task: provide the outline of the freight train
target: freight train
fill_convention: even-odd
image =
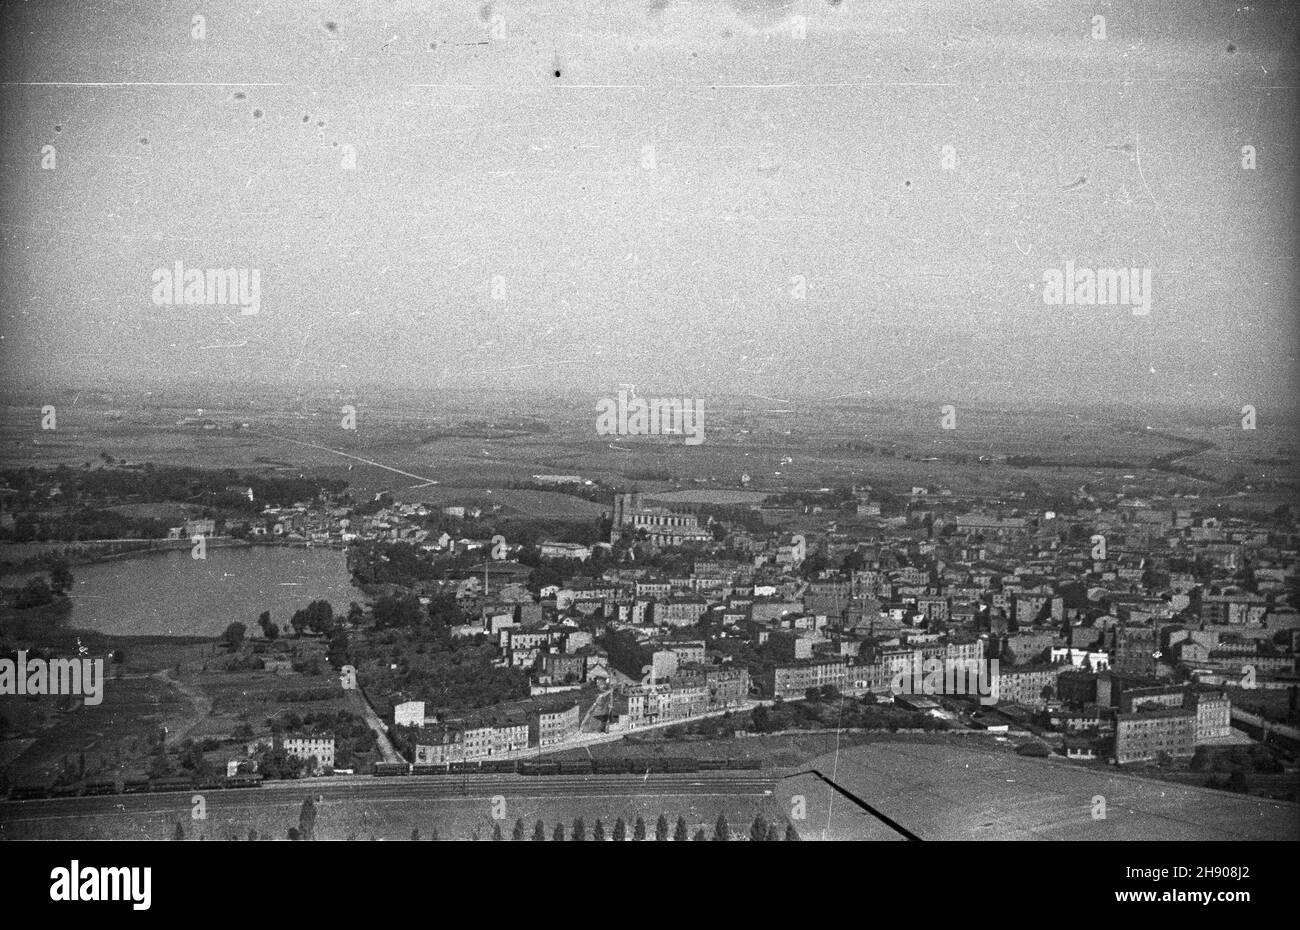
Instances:
[[[526,776],[691,773],[714,771],[753,771],[762,768],[759,760],[727,759],[699,759],[682,757],[644,758],[617,758],[574,760],[500,760],[466,761],[437,764],[412,764],[404,762],[378,762],[373,765],[371,775],[379,777],[422,775],[514,774]],[[182,777],[152,778],[127,776],[114,779],[90,779],[70,785],[17,785],[8,790],[8,800],[26,800],[91,796],[261,788],[264,778],[259,774],[240,774],[223,777],[187,778]]]
[[[170,777],[166,778],[153,778],[128,776],[108,779],[88,779],[80,783],[59,785],[39,784],[15,785],[8,791],[9,800],[26,800],[88,796],[245,789],[261,787],[264,777],[260,774],[240,774],[232,776],[217,776],[201,778]]]
[[[679,758],[675,757],[636,759],[620,758],[557,761],[551,760],[464,761],[438,764],[376,763],[371,772],[377,776],[490,774],[516,774],[524,776],[688,773],[725,770],[757,770],[761,768],[760,760]]]

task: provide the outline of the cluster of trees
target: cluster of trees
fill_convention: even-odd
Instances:
[[[263,635],[267,640],[272,641],[278,638],[280,631],[278,625],[271,620],[269,611],[263,611],[259,616],[258,623]]]
[[[572,483],[560,484],[543,484],[533,481],[519,481],[510,483],[508,487],[512,489],[529,490],[557,493],[580,498],[588,501],[607,505],[612,503],[616,492],[613,488],[595,482],[591,484]]]
[[[1207,779],[1204,786],[1212,789],[1245,794],[1249,793],[1249,783],[1244,773],[1240,771],[1235,771],[1222,780],[1212,777]]]
[[[497,648],[476,636],[477,641],[445,640],[427,628],[388,630],[382,638],[372,637],[349,646],[349,655],[358,669],[364,671],[367,690],[375,694],[406,693],[438,706],[458,710],[483,707],[528,697],[528,674],[521,668],[504,668],[495,664]]]
[[[299,501],[342,496],[348,486],[345,480],[241,474],[234,470],[208,470],[147,464],[133,469],[74,469],[64,465],[51,469],[8,469],[0,471],[0,483],[17,492],[11,506],[17,514],[12,527],[0,528],[0,539],[19,541],[166,538],[168,525],[157,518],[132,516],[101,506],[130,501],[183,501],[201,506],[206,517],[226,510],[255,516],[267,505],[282,506]],[[59,496],[51,499],[50,492],[57,487]],[[247,488],[253,489],[253,501],[248,499]],[[101,456],[111,463],[112,456]]]
[[[0,540],[19,542],[72,541],[106,539],[159,539],[167,537],[168,527],[165,522],[154,518],[133,517],[109,510],[80,507],[75,510],[62,513],[43,511],[22,513],[16,516],[13,526],[0,528]]]
[[[428,607],[423,607],[415,594],[391,595],[382,595],[374,603],[371,613],[374,630],[426,628],[431,632],[431,641],[435,641],[443,648],[452,648],[450,627],[460,625],[469,621],[469,616],[459,604],[454,594],[447,592],[440,592],[430,596]]]
[[[137,468],[97,469],[71,467],[4,469],[0,473],[4,485],[19,492],[18,501],[20,505],[37,503],[46,498],[48,489],[58,486],[61,502],[142,500],[199,502],[208,506],[222,506],[257,514],[265,505],[281,506],[325,496],[338,498],[347,488],[347,481],[337,479],[240,473],[233,469],[206,469],[146,463]],[[252,487],[255,501],[248,501],[245,489]],[[112,456],[101,456],[111,464]]]
[[[817,506],[829,509],[837,508],[856,499],[852,487],[842,486],[827,491],[797,490],[770,495],[763,501],[766,506],[781,507],[809,508]]]
[[[1190,772],[1223,772],[1244,774],[1255,772],[1275,774],[1284,772],[1284,766],[1268,748],[1260,745],[1220,747],[1199,746],[1189,763]]]
[[[924,713],[904,710],[887,704],[877,704],[874,695],[866,695],[861,698],[839,698],[833,686],[805,696],[805,701],[779,701],[770,707],[761,705],[750,712],[750,718],[746,728],[753,732],[772,732],[803,729],[883,729],[892,731],[906,729],[944,730],[949,724]]]
[[[298,778],[303,772],[306,767],[304,760],[288,755],[282,748],[271,746],[263,746],[253,755],[257,766],[257,771],[269,779],[289,779]]]
[[[407,543],[374,541],[359,544],[350,548],[348,554],[348,564],[354,583],[363,588],[368,585],[393,584],[405,587],[414,587],[418,582],[431,580],[439,576],[439,572],[431,560],[427,559],[419,549]]]
[[[314,600],[305,608],[296,610],[289,623],[299,637],[307,632],[329,635],[335,631],[336,625],[332,604],[324,600]],[[244,624],[236,621],[229,624],[219,638],[219,642],[231,650],[238,649],[245,641],[248,627]],[[257,620],[258,626],[265,638],[272,641],[278,638],[281,632],[279,626],[271,620],[269,611],[262,611]]]
[[[375,630],[395,628],[413,627],[422,624],[428,617],[415,594],[408,594],[403,596],[385,595],[378,598],[372,607],[372,616]]]
[[[331,604],[325,600],[314,600],[305,608],[297,610],[291,617],[290,624],[297,635],[301,636],[305,631],[328,636],[333,630],[335,626],[334,612]]]
[[[210,774],[212,768],[203,755],[220,748],[222,743],[218,740],[207,737],[199,742],[187,737],[180,745],[178,755],[178,763],[180,768],[185,771],[200,776]]]
[[[51,565],[49,571],[49,580],[39,575],[29,578],[25,584],[14,592],[11,603],[16,609],[23,610],[47,606],[66,597],[73,585],[73,577],[67,562],[60,559]]]

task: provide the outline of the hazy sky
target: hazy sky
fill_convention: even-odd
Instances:
[[[461,380],[523,389],[582,388],[606,396],[628,381],[668,397],[726,393],[965,397],[998,400],[1118,398],[1268,405],[1295,395],[1296,12],[1279,3],[732,2],[348,3],[73,0],[3,7],[1,360],[7,379],[277,384],[353,389],[373,382],[432,387]],[[1151,315],[1137,318],[1126,306],[1045,306],[1042,273],[1070,261],[1084,268],[1151,268]],[[259,270],[261,311],[246,317],[235,307],[154,305],[152,273],[174,264]],[[1242,145],[1256,146],[1256,169],[1242,169]],[[56,168],[41,168],[46,145],[54,146]],[[1093,38],[1095,15],[1105,16],[1105,39]]]

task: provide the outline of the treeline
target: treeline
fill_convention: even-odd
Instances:
[[[0,469],[0,484],[16,493],[10,507],[15,510],[49,506],[50,492],[57,486],[59,505],[112,501],[177,501],[256,514],[266,506],[284,506],[297,502],[342,495],[348,486],[345,480],[295,476],[265,475],[241,473],[234,469],[202,469],[179,466],[162,466],[146,463],[138,467],[89,469],[62,465],[52,468]],[[247,488],[253,491],[253,501],[248,501]]]
[[[38,574],[28,579],[22,588],[14,589],[2,589],[5,600],[18,610],[24,610],[46,606],[58,602],[63,606],[67,606],[66,597],[73,585],[73,577],[66,561],[60,560],[52,565],[49,575],[49,581]]]
[[[861,699],[841,698],[832,686],[814,694],[811,688],[803,701],[781,701],[770,707],[761,705],[752,711],[747,729],[758,733],[805,729],[883,729],[893,731],[904,729],[944,730],[949,728],[947,723],[920,712],[908,711],[885,704],[876,704],[874,696],[868,695]]]
[[[17,514],[12,527],[0,527],[0,540],[19,542],[74,541],[105,539],[165,539],[169,528],[166,522],[153,518],[128,516],[114,511],[82,506],[64,513],[42,512],[28,512]]]
[[[614,489],[597,483],[587,484],[577,483],[545,484],[534,481],[519,481],[510,483],[506,486],[511,489],[539,491],[558,493],[605,505],[612,504],[615,494]]]

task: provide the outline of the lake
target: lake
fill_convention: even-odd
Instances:
[[[242,622],[253,632],[260,612],[270,610],[272,620],[284,631],[293,612],[318,598],[331,602],[336,614],[345,614],[351,601],[366,603],[363,593],[351,585],[344,552],[326,548],[259,547],[207,548],[207,559],[193,559],[188,548],[71,567],[74,578],[69,626],[120,635],[217,636],[232,622]],[[21,585],[31,571],[0,578],[3,585]]]

